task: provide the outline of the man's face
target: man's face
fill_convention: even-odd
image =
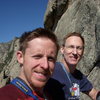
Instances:
[[[35,88],[43,88],[43,87],[51,75],[54,69],[54,66],[56,58],[57,49],[55,44],[50,40],[46,38],[36,38],[34,39],[29,42],[28,41],[28,46],[25,51],[25,53],[23,56],[22,52],[19,51],[17,54],[18,57],[17,57],[20,64],[23,64],[22,68],[21,77],[25,80],[27,84],[33,86]]]
[[[81,57],[83,54],[84,48],[83,47],[83,43],[80,37],[76,36],[72,36],[68,38],[67,37],[65,44],[65,46],[61,48],[61,51],[67,64],[72,65],[77,65],[77,64],[81,58]]]

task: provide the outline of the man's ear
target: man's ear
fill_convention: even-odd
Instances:
[[[20,63],[18,64],[23,64],[23,53],[21,51],[17,51],[17,55],[16,53],[17,57],[17,61]]]
[[[64,52],[64,46],[61,46],[60,51],[62,55]]]

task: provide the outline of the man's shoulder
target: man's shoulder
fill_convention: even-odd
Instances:
[[[62,67],[61,63],[60,62],[56,62],[55,64],[55,68],[54,71],[61,71]]]
[[[11,99],[12,97],[12,95],[16,94],[14,93],[16,89],[14,89],[13,85],[9,85],[11,84],[5,86],[1,88],[0,89],[0,98],[3,100],[11,100],[9,99],[13,100]]]
[[[5,86],[0,88],[0,94],[3,90],[3,92],[9,91],[16,90],[15,88],[17,88],[11,84],[9,84]]]
[[[55,64],[54,73],[53,71],[53,76],[57,77],[55,76],[59,77],[57,76],[62,76],[63,75],[63,71],[62,66],[60,62],[56,62]]]
[[[61,66],[61,63],[60,62],[56,62],[55,64],[55,68],[57,66]]]
[[[15,86],[11,84],[5,86],[1,88],[0,89],[0,98],[3,100],[15,100],[19,97],[20,98],[22,98],[24,94]]]
[[[79,70],[77,68],[74,72],[74,73],[71,74],[75,77],[73,78],[75,78],[79,80],[83,79],[84,78],[84,74]]]

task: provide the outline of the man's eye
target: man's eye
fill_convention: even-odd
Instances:
[[[69,49],[74,49],[74,46],[70,45],[72,46],[68,46]]]
[[[34,55],[36,56],[31,56],[36,59],[39,59],[43,56],[39,55]]]
[[[74,47],[71,45],[67,46],[64,46],[69,49]]]
[[[53,61],[54,63],[55,59],[56,58],[51,57],[48,57],[49,62],[50,61]]]
[[[82,50],[83,48],[84,47],[79,47],[81,46],[77,47],[78,50]]]

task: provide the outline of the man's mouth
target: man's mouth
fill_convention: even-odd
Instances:
[[[36,78],[40,80],[44,80],[47,79],[48,74],[46,73],[48,72],[41,71],[43,72],[34,71],[33,74],[34,74],[33,77],[35,75]]]
[[[36,72],[36,71],[34,72],[40,75],[46,75],[48,73],[44,72]]]

